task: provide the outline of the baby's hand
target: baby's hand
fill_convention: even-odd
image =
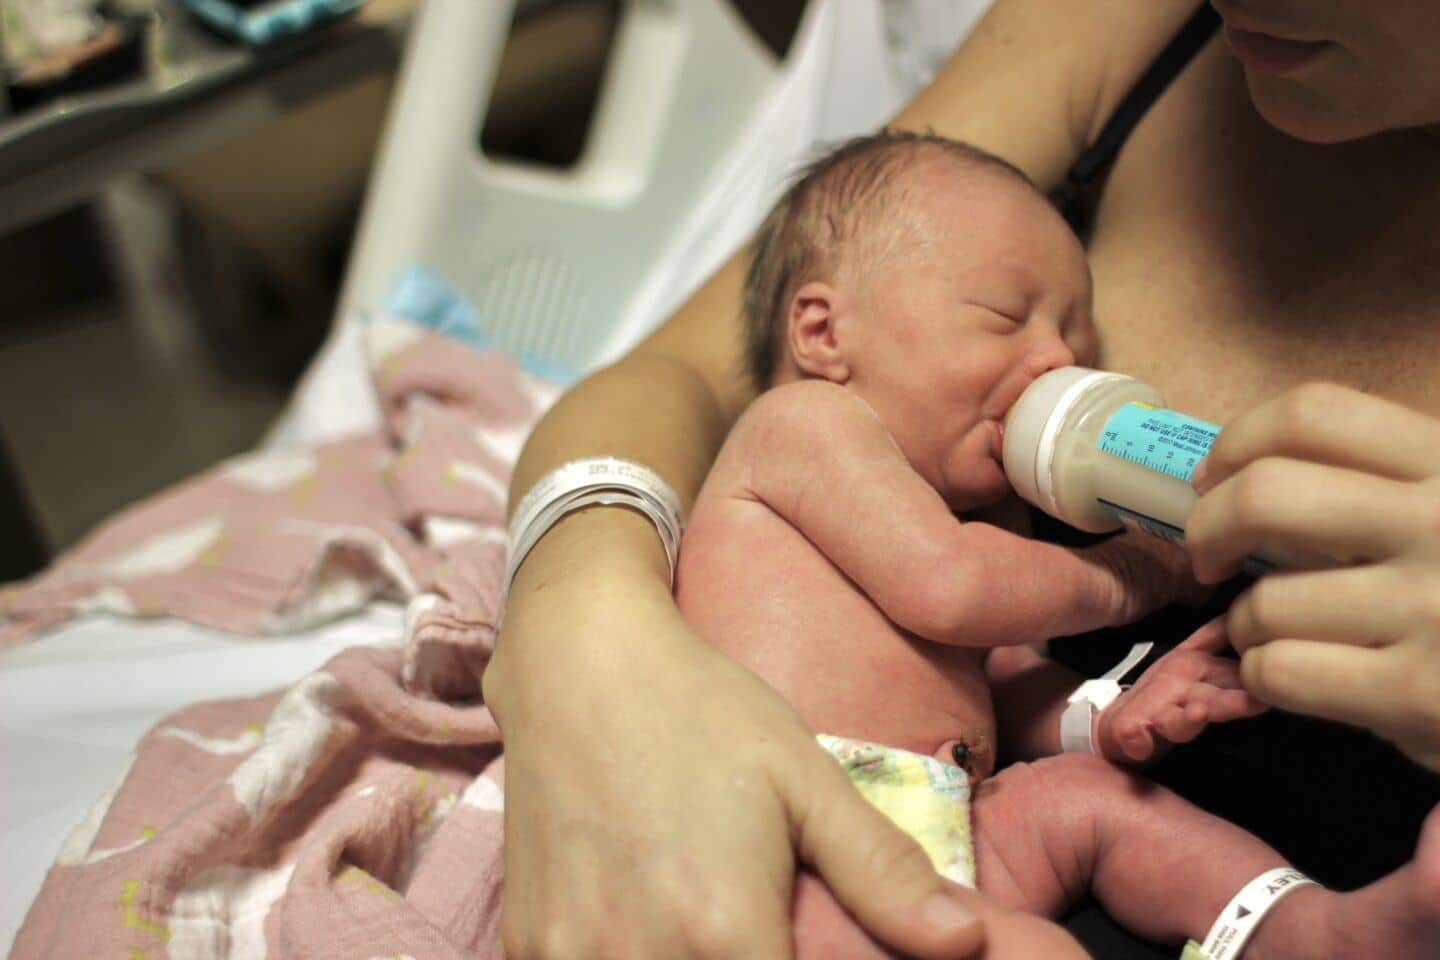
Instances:
[[[1096,741],[1103,756],[1115,763],[1143,763],[1160,758],[1173,744],[1194,740],[1208,725],[1254,716],[1268,708],[1245,692],[1240,681],[1240,662],[1218,656],[1228,645],[1223,616],[1206,624],[1144,672],[1136,683],[1101,713],[1096,722]]]
[[[1153,612],[1175,603],[1191,606],[1202,606],[1214,592],[1214,587],[1200,584],[1193,576],[1189,559],[1183,548],[1143,533],[1127,531],[1084,550],[1099,559],[1110,573],[1113,582],[1112,625],[1117,626],[1135,622]]]

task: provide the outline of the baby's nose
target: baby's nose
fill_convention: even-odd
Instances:
[[[1076,362],[1073,351],[1058,334],[1045,334],[1034,347],[1027,359],[1029,370],[1032,376],[1037,377],[1056,368],[1072,365]]]

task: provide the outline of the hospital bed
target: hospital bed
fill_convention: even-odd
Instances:
[[[361,318],[379,308],[391,284],[410,267],[421,266],[443,278],[476,306],[496,341],[578,375],[615,358],[652,328],[744,240],[789,172],[814,144],[869,130],[883,122],[983,12],[986,0],[811,0],[785,59],[777,61],[720,0],[631,0],[624,9],[585,149],[573,169],[559,170],[484,157],[476,146],[489,90],[507,34],[514,0],[427,0],[414,23],[331,334],[266,443],[279,447],[311,444],[379,424],[359,334]],[[129,621],[101,616],[78,621],[0,656],[0,948],[6,951],[65,835],[124,770],[134,742],[155,722],[184,704],[281,688],[351,644],[391,641],[401,631],[402,611],[377,602],[356,616],[299,635],[241,639],[173,621]]]

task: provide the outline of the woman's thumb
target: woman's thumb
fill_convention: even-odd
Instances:
[[[800,857],[822,877],[836,898],[874,939],[918,960],[951,960],[978,955],[985,939],[981,920],[968,904],[979,895],[939,876],[921,847],[870,805],[835,767],[837,776],[816,777],[803,792],[805,800],[799,807],[797,849]]]

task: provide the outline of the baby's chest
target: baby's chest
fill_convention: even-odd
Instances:
[[[784,657],[795,660],[807,650],[820,650],[853,643],[858,637],[894,630],[860,589],[802,534],[767,505],[744,494],[743,489],[709,482],[695,506],[682,540],[676,595],[681,611],[703,637],[752,666]]]

